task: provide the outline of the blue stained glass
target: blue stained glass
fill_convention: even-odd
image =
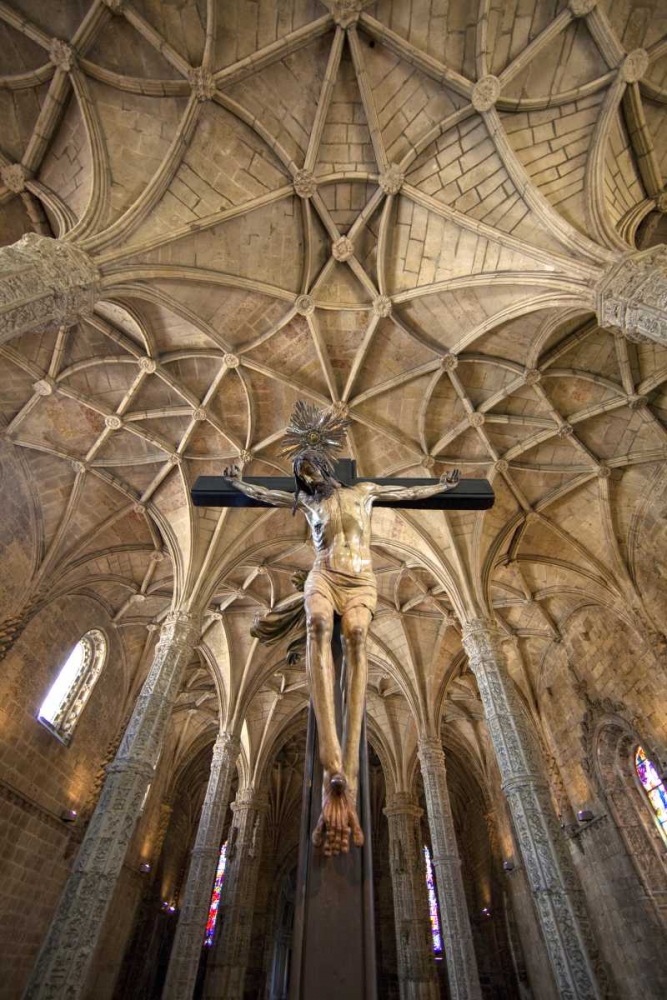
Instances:
[[[225,842],[221,848],[213,889],[204,938],[204,946],[210,946],[213,944],[216,921],[220,902],[221,891],[223,886],[226,866],[226,857],[227,843]]]
[[[667,842],[667,791],[658,771],[642,747],[638,747],[635,756],[635,766],[638,777],[643,786],[656,818],[660,831]]]
[[[426,881],[428,896],[430,919],[431,923],[432,943],[433,951],[436,959],[441,959],[443,952],[442,938],[440,924],[434,876],[430,852],[428,846],[424,845],[424,854],[426,873]]]

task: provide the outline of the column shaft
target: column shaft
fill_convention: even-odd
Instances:
[[[537,739],[510,678],[501,647],[499,630],[491,620],[478,620],[465,624],[463,642],[477,681],[506,796],[558,991],[565,1000],[599,1000],[601,994],[592,960],[594,950],[583,893],[576,876],[563,835],[554,812]]]
[[[219,855],[225,817],[227,810],[232,782],[240,749],[240,738],[230,733],[220,733],[214,745],[208,784],[189,867],[162,1000],[190,1000],[195,985],[212,891]]]
[[[439,989],[433,953],[424,864],[419,822],[422,812],[408,793],[395,793],[388,796],[385,811],[389,826],[390,864],[393,892],[396,935],[398,972],[401,1000],[439,1000]]]
[[[443,943],[451,1000],[481,1000],[481,991],[457,844],[447,784],[445,758],[440,738],[422,737],[419,742],[419,752],[433,852],[432,862],[435,875],[443,938]]]
[[[167,725],[188,657],[199,635],[199,620],[187,613],[175,612],[168,616],[156,647],[152,667],[144,684],[114,762],[109,767],[100,798],[89,824],[78,855],[56,910],[50,929],[35,966],[25,994],[25,1000],[76,1000],[84,991],[88,969],[101,935],[107,910],[138,818],[161,751]]]
[[[81,313],[91,312],[99,292],[99,271],[87,253],[74,244],[29,232],[12,246],[0,248],[0,344],[26,331],[39,331],[54,325],[70,325],[76,321]]]
[[[250,949],[253,916],[262,845],[263,831],[268,804],[266,795],[249,787],[240,790],[232,807],[234,818],[228,841],[228,866],[221,897],[220,926],[208,965],[204,994],[205,1000],[243,1000],[244,984]]]

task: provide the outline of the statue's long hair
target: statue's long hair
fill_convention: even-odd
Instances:
[[[327,498],[332,495],[334,491],[342,485],[333,475],[333,466],[326,456],[316,450],[306,450],[297,455],[293,463],[293,471],[296,484],[295,498],[292,510],[293,516],[297,509],[299,495],[301,491],[311,495],[315,495]],[[322,476],[322,480],[313,490],[301,476],[301,467],[306,462],[318,470]]]

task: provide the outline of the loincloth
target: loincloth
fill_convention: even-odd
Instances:
[[[309,573],[304,586],[304,596],[307,603],[309,596],[320,595],[327,598],[333,606],[335,612],[342,616],[346,612],[359,607],[366,607],[373,615],[377,605],[377,584],[373,571],[353,576],[316,565]]]

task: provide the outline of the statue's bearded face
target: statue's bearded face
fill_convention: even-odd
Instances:
[[[324,482],[324,475],[317,465],[305,459],[299,464],[299,475],[308,488],[313,489]]]

